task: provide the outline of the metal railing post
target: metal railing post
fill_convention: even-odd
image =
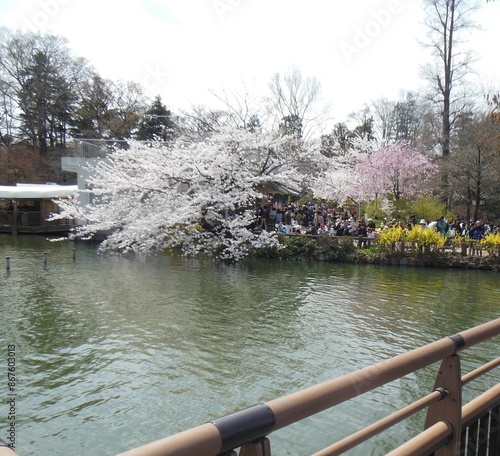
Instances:
[[[487,454],[487,452],[489,441],[489,429],[490,415],[488,414],[480,419],[477,437],[477,448],[478,454]]]
[[[270,456],[271,452],[268,436],[273,432],[402,377],[407,374],[441,361],[441,365],[435,381],[434,391],[421,401],[416,402],[359,432],[350,436],[318,453],[326,455],[335,454],[338,448],[342,451],[355,447],[357,443],[377,434],[425,406],[429,407],[424,431],[392,452],[391,456],[429,454],[452,456],[460,454],[460,442],[462,427],[471,429],[472,435],[474,423],[491,411],[488,431],[490,452],[491,456],[500,454],[500,383],[462,407],[462,386],[499,365],[498,359],[490,362],[461,378],[461,370],[458,352],[500,335],[500,318],[494,320],[378,363],[256,406],[227,415],[197,427],[125,452],[120,456],[191,456],[195,455],[216,456],[234,456],[235,448],[241,448],[240,456]],[[487,428],[485,420],[483,430]]]
[[[459,356],[455,353],[454,355],[446,357],[442,362],[434,386],[435,389],[445,389],[448,394],[444,399],[431,405],[428,410],[425,425],[426,430],[441,421],[447,422],[452,426],[453,432],[449,441],[446,445],[435,452],[435,456],[454,456],[459,454],[461,434],[462,387],[461,376],[460,361]],[[450,336],[455,343],[458,352],[464,345],[464,340],[459,336]]]
[[[253,442],[242,445],[240,451],[239,456],[271,456],[270,442],[268,438],[265,437]]]
[[[490,427],[489,441],[490,449],[492,453],[490,454],[500,454],[500,406],[496,406],[491,412]]]

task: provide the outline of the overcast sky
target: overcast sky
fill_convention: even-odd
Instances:
[[[150,96],[161,95],[163,102],[174,111],[195,104],[211,104],[216,101],[207,90],[232,89],[242,91],[244,83],[258,95],[266,91],[272,75],[278,72],[284,74],[295,64],[304,75],[320,79],[324,101],[330,103],[334,122],[344,121],[349,113],[361,109],[364,104],[381,97],[397,100],[400,90],[416,90],[423,84],[418,68],[431,57],[418,43],[417,38],[425,39],[426,30],[422,27],[423,14],[421,0],[115,0],[0,0],[0,25],[24,31],[46,31],[66,37],[75,55],[86,58],[101,76],[115,80],[133,80],[141,84]],[[498,56],[500,1],[489,3],[485,1],[476,18],[484,30],[474,32],[468,43],[481,59],[476,65],[479,75],[478,84],[500,86],[500,64]]]

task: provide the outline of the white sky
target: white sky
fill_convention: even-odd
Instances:
[[[295,64],[305,77],[315,75],[321,82],[324,101],[330,103],[334,122],[345,121],[349,113],[360,110],[364,104],[381,97],[397,100],[401,90],[417,90],[422,83],[419,73],[420,65],[431,58],[416,40],[425,38],[421,0],[120,0],[2,0],[0,4],[0,25],[24,31],[46,31],[66,37],[76,56],[87,58],[101,76],[114,80],[134,80],[142,85],[149,96],[161,95],[163,102],[174,111],[196,104],[215,105],[215,100],[208,90],[232,89],[242,92],[244,83],[257,94],[265,93],[272,75],[278,72],[284,74]],[[475,66],[479,74],[478,84],[500,86],[500,63],[498,57],[500,1],[491,3],[481,0],[484,5],[475,17],[484,30],[474,32],[468,44],[482,58]]]

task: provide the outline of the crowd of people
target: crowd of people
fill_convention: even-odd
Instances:
[[[335,235],[339,236],[346,235],[354,235],[356,230],[360,229],[354,221],[353,214],[349,214],[346,210],[338,211],[327,207],[323,205],[318,206],[312,203],[300,206],[294,203],[284,205],[282,204],[276,204],[260,205],[257,211],[254,228],[269,231],[278,231],[286,234]],[[372,230],[376,229],[374,223],[372,227]]]
[[[445,216],[441,216],[437,219],[428,223],[426,220],[421,220],[421,225],[428,228],[436,230],[437,232],[446,237],[452,238],[458,235],[459,236],[466,237],[475,240],[480,240],[488,234],[491,233],[500,233],[500,228],[496,225],[480,220],[475,221],[471,220],[467,221],[463,218],[457,217],[451,221],[447,220]]]
[[[397,227],[411,230],[414,226],[418,225],[424,228],[434,229],[444,236],[450,238],[459,235],[478,241],[491,232],[500,233],[500,227],[481,221],[467,221],[460,217],[449,220],[444,216],[432,221],[424,219],[417,221],[415,216],[411,215],[407,221],[383,218],[377,225],[372,218],[356,217],[356,211],[339,210],[330,208],[323,204],[319,205],[312,203],[299,206],[295,203],[279,204],[260,204],[257,210],[255,221],[252,228],[259,230],[276,231],[287,234],[329,235],[334,236],[354,236],[366,238],[374,238],[378,232],[391,228]]]

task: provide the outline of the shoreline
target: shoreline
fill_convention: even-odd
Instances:
[[[465,255],[459,251],[444,251],[440,249],[421,252],[417,252],[408,250],[404,252],[397,251],[380,250],[375,246],[366,249],[355,246],[352,238],[341,239],[328,237],[311,238],[303,236],[294,237],[286,239],[283,236],[280,248],[261,248],[250,253],[250,257],[273,259],[283,261],[302,261],[334,263],[366,264],[387,266],[440,268],[482,270],[496,272],[500,272],[500,257],[490,255],[486,252],[482,255]]]

